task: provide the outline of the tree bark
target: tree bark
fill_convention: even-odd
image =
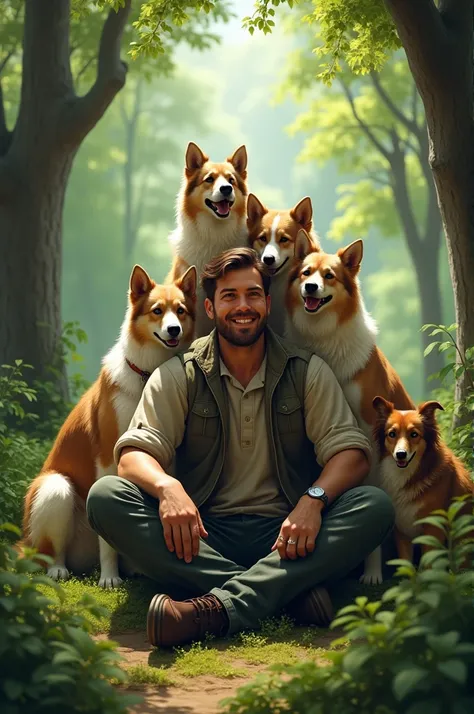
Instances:
[[[462,352],[474,344],[474,149],[472,46],[474,0],[440,0],[439,10],[431,0],[384,0],[394,21],[425,109],[429,138],[429,160],[433,173],[447,244],[449,265],[454,292],[457,328],[457,342]],[[456,388],[456,398],[459,402],[465,398],[469,386],[466,379],[460,378]]]
[[[34,366],[37,375],[43,376],[58,354],[62,329],[61,312],[62,218],[65,193],[74,158],[82,140],[100,118],[125,81],[125,67],[120,61],[120,40],[130,9],[130,0],[116,13],[112,9],[105,23],[100,43],[97,79],[89,93],[83,97],[76,97],[71,73],[69,44],[70,0],[26,0],[23,41],[22,83],[19,113],[13,132],[8,133],[4,123],[0,124],[0,363],[11,363],[18,358]],[[58,377],[58,385],[65,396],[65,372]],[[0,109],[0,120],[3,115],[3,105]]]

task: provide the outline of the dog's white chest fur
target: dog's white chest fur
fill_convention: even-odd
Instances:
[[[414,521],[418,519],[418,510],[419,506],[411,500],[408,494],[402,488],[412,474],[413,469],[409,466],[403,470],[399,469],[391,456],[388,456],[380,462],[380,473],[381,481],[380,485],[387,494],[391,497],[396,513],[396,526],[400,532],[410,539],[415,537],[421,533],[421,528],[414,525]]]

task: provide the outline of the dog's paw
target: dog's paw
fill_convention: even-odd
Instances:
[[[107,576],[101,576],[99,583],[99,587],[106,589],[112,589],[122,586],[123,581],[118,575],[112,576]]]
[[[53,565],[48,569],[47,574],[50,578],[56,581],[69,579],[70,575],[68,569],[63,566]]]
[[[375,585],[383,583],[383,577],[381,571],[368,571],[363,573],[359,579],[359,582],[365,585]]]

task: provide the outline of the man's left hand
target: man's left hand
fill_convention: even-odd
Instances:
[[[315,542],[320,530],[322,519],[321,512],[324,504],[321,501],[312,499],[308,496],[303,496],[283,523],[278,536],[271,550],[273,551],[278,550],[281,558],[294,560],[298,557],[304,557],[309,553],[313,552],[315,547]]]

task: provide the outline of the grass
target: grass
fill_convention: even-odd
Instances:
[[[240,633],[228,639],[208,638],[205,642],[170,650],[155,649],[147,655],[147,664],[124,665],[128,674],[129,686],[153,685],[163,687],[178,686],[190,678],[205,676],[217,679],[235,679],[254,676],[256,670],[273,665],[289,665],[305,659],[315,659],[324,667],[331,641],[336,639],[339,634],[316,627],[304,628],[295,626],[291,619],[284,615],[263,620],[259,631]],[[144,578],[129,579],[119,588],[112,590],[104,590],[98,586],[98,571],[85,578],[73,578],[62,584],[65,596],[63,607],[71,607],[86,594],[92,596],[96,602],[108,610],[108,615],[101,619],[91,618],[93,632],[112,635],[127,632],[145,632],[148,604],[156,591],[156,585]],[[394,581],[386,581],[382,586],[369,588],[361,585],[355,580],[349,580],[340,585],[331,593],[336,610],[351,602],[359,595],[366,595],[372,600],[379,599],[383,591],[392,585]]]

